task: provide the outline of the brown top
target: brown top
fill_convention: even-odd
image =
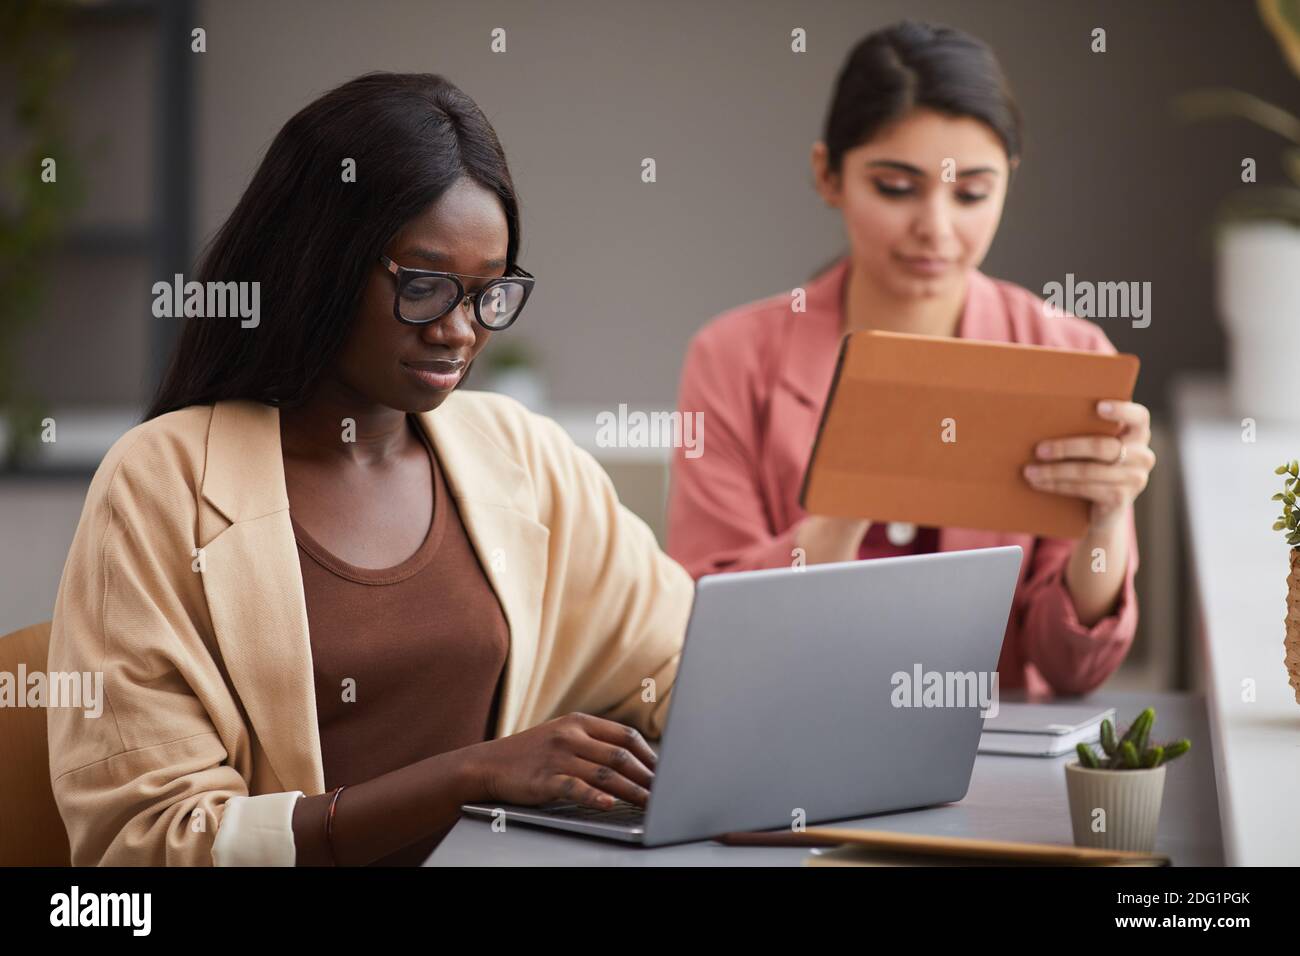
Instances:
[[[434,451],[418,421],[407,419],[428,450],[433,479],[434,509],[426,539],[412,556],[390,569],[368,569],[348,564],[327,551],[293,520],[304,584],[326,790],[357,784],[425,758],[489,739],[494,732],[500,680],[509,645],[508,623],[465,530]],[[419,865],[445,835],[445,830],[379,860],[372,865]]]

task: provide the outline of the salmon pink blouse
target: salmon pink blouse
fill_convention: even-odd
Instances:
[[[709,322],[692,338],[682,372],[678,408],[682,413],[703,412],[704,454],[687,458],[684,447],[674,450],[666,550],[696,578],[709,573],[790,566],[797,527],[804,515],[797,498],[839,353],[848,262],[846,256],[806,285],[806,312],[793,312],[788,291],[729,311]],[[1133,642],[1138,612],[1133,579],[1139,563],[1132,509],[1128,516],[1129,558],[1121,591],[1111,614],[1089,627],[1081,624],[1063,578],[1075,541],[964,528],[908,529],[874,523],[859,548],[859,557],[1019,545],[1024,555],[999,664],[999,683],[1003,690],[1024,689],[1033,698],[1091,692],[1116,670]],[[1042,300],[1028,290],[971,269],[966,300],[956,334],[963,338],[1115,353],[1115,349],[1098,326],[1074,316],[1046,314]]]

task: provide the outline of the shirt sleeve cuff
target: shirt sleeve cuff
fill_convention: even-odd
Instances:
[[[756,550],[745,564],[753,566],[745,569],[787,568],[794,566],[796,561],[796,540],[799,529],[799,522],[774,537]]]
[[[292,825],[293,811],[298,800],[304,796],[303,791],[290,791],[250,796],[234,796],[227,801],[212,849],[212,859],[215,866],[294,866],[296,862],[296,847]]]
[[[1052,581],[1042,594],[1050,616],[1060,624],[1062,633],[1069,639],[1087,645],[1110,639],[1131,639],[1136,628],[1136,596],[1132,572],[1127,570],[1115,604],[1109,613],[1090,625],[1083,624],[1079,619],[1077,609],[1064,578],[1063,572]]]

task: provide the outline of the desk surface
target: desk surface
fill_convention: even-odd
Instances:
[[[841,822],[836,825],[901,832],[1068,844],[1073,843],[1067,802],[1064,765],[1075,759],[1070,756],[1048,759],[980,754],[976,760],[970,791],[960,803]],[[801,865],[811,851],[797,848],[727,847],[711,841],[648,849],[511,823],[506,832],[493,832],[487,821],[463,817],[426,862],[425,866],[511,865],[592,866]],[[1170,856],[1175,865],[1220,865],[1224,862],[1205,708],[1201,697],[1181,694],[1099,692],[1087,698],[1088,702],[1116,708],[1119,724],[1126,724],[1147,704],[1157,709],[1156,736],[1161,739],[1187,736],[1194,742],[1192,751],[1169,766],[1156,850]]]
[[[1186,378],[1177,387],[1178,438],[1192,566],[1201,617],[1200,650],[1227,862],[1231,865],[1300,865],[1300,708],[1289,685],[1283,661],[1289,550],[1281,533],[1270,530],[1281,508],[1269,498],[1283,486],[1273,467],[1300,456],[1300,426],[1259,420],[1253,442],[1243,440],[1242,416],[1232,413],[1225,387],[1212,380]],[[1253,683],[1254,699],[1242,693],[1245,681]]]

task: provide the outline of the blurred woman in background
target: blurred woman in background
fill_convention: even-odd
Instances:
[[[1089,529],[1079,541],[955,528],[928,528],[805,514],[797,499],[844,334],[865,329],[1115,352],[1099,327],[1072,316],[1047,316],[1042,300],[1024,288],[986,276],[978,268],[996,234],[1011,174],[1021,159],[1021,120],[1000,67],[987,45],[955,29],[904,22],[868,35],[852,51],[838,77],[821,141],[811,148],[816,191],[842,217],[850,251],[806,284],[806,311],[794,312],[791,293],[782,293],[723,313],[700,330],[690,343],[681,378],[679,411],[704,413],[708,454],[689,459],[680,448],[674,457],[667,550],[695,577],[711,573],[837,561],[1018,544],[1025,554],[998,671],[1003,689],[1025,688],[1033,695],[1087,692],[1102,683],[1121,663],[1134,637],[1138,612],[1133,580],[1139,562],[1132,508],[1153,464],[1147,408],[1133,402],[1102,403],[1098,415],[1123,424],[1121,436],[1064,436],[1041,443],[1024,476],[1037,490],[1086,498],[1091,504]],[[1092,570],[1095,548],[1106,554],[1105,570]]]

